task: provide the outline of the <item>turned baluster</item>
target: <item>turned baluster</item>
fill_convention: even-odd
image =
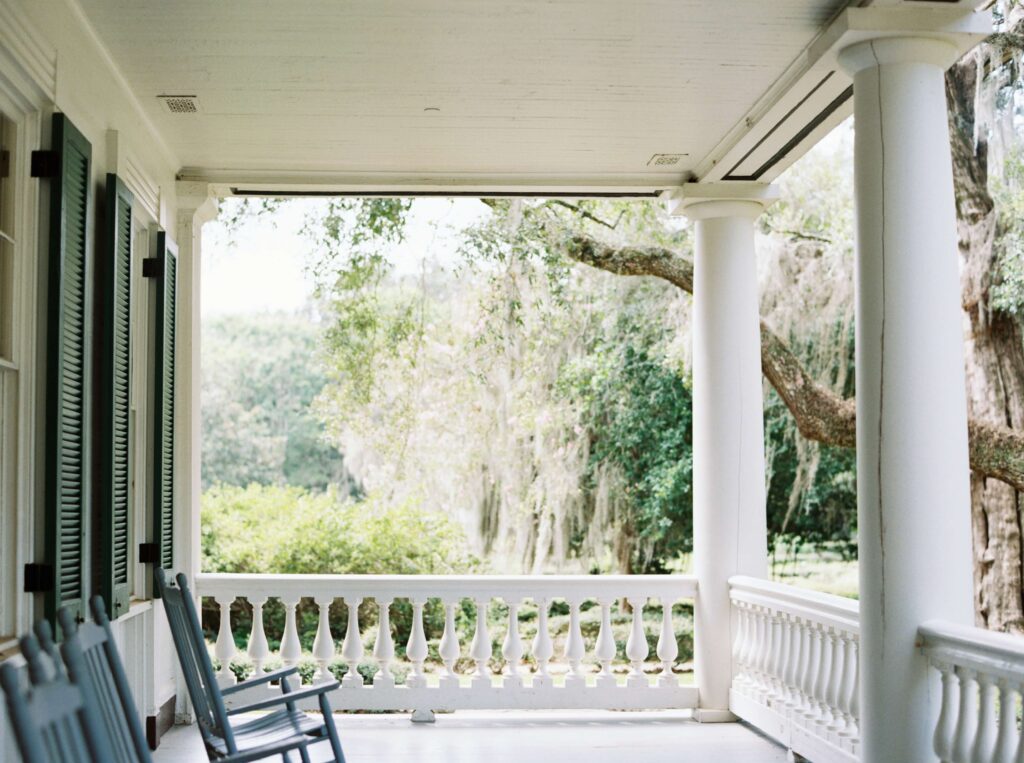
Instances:
[[[672,600],[664,596],[661,600],[662,608],[662,618],[661,629],[656,649],[657,656],[662,663],[662,670],[657,681],[657,686],[662,687],[678,686],[678,681],[671,670],[678,656],[678,648],[672,615]]]
[[[860,679],[859,660],[859,641],[851,638],[852,659],[851,657],[853,679],[850,700],[850,721],[848,728],[851,752],[856,753],[859,742],[859,725],[860,721],[859,708],[860,697],[859,690]]]
[[[363,678],[357,668],[364,654],[360,631],[358,609],[362,599],[357,597],[346,597],[345,601],[348,611],[348,619],[345,638],[343,642],[341,654],[348,665],[348,669],[341,682],[344,687],[358,688],[363,686]]]
[[[762,679],[760,669],[760,662],[762,643],[762,633],[761,612],[759,607],[750,604],[749,609],[750,631],[750,646],[747,662],[749,670],[751,691],[751,696],[757,698],[760,694]]]
[[[506,661],[508,676],[507,680],[509,686],[519,687],[523,686],[523,678],[519,671],[524,650],[519,630],[518,612],[519,606],[519,600],[508,601],[508,626],[505,638],[502,645],[502,655]]]
[[[762,702],[767,702],[771,687],[770,662],[771,634],[771,612],[766,609],[759,609],[758,613],[759,627],[758,652],[759,694]]]
[[[772,681],[770,661],[771,657],[771,623],[772,613],[767,609],[760,609],[759,614],[760,629],[758,661],[758,666],[761,701],[767,703],[771,692]]]
[[[732,601],[732,605],[735,617],[736,634],[733,643],[732,651],[733,663],[733,678],[732,685],[734,690],[741,691],[745,683],[746,677],[746,669],[744,660],[745,640],[745,618],[742,602]]]
[[[374,656],[379,668],[373,679],[373,685],[388,688],[393,688],[395,684],[394,677],[390,670],[390,663],[394,657],[394,643],[390,627],[390,608],[392,601],[389,597],[377,599],[379,618],[378,630],[374,646]]]
[[[790,694],[790,687],[788,679],[789,665],[791,658],[791,647],[789,635],[789,616],[780,612],[778,633],[779,639],[779,652],[777,682],[779,687],[777,703],[781,708],[785,706]]]
[[[839,631],[836,647],[842,654],[841,668],[839,676],[836,701],[839,719],[835,730],[836,734],[836,743],[841,746],[849,731],[852,722],[851,715],[851,686],[854,679],[853,672],[855,668],[852,664],[852,652],[850,646],[851,634],[845,631]]]
[[[770,679],[769,690],[770,703],[775,705],[775,701],[782,696],[783,689],[780,666],[781,662],[781,615],[777,612],[771,612],[769,622],[769,632],[770,636],[769,647],[768,670]]]
[[[264,675],[264,664],[270,654],[267,639],[264,631],[263,614],[263,607],[267,600],[267,597],[248,597],[253,609],[252,616],[252,625],[247,648],[247,653],[253,664],[255,678]]]
[[[1019,732],[1018,745],[1016,755],[1013,759],[1014,763],[1024,763],[1024,728]],[[1017,692],[1021,697],[1024,703],[1024,684],[1017,684]],[[1013,713],[1014,719],[1016,715],[1016,706],[1015,704]]]
[[[537,599],[538,615],[537,632],[532,643],[532,651],[537,664],[537,672],[532,681],[532,686],[536,688],[551,686],[551,677],[548,672],[548,663],[553,655],[554,651],[553,643],[548,632],[548,619],[549,599]]]
[[[220,670],[217,675],[217,681],[220,686],[227,686],[236,684],[236,679],[230,668],[230,663],[236,651],[230,619],[230,609],[235,597],[231,596],[219,596],[214,598],[220,609],[220,622],[217,639],[215,645],[215,655],[220,663]]]
[[[952,759],[957,717],[957,689],[958,683],[955,675],[953,666],[945,663],[935,662],[934,667],[940,672],[941,698],[940,712],[933,737],[933,749],[943,763],[949,763]]]
[[[426,678],[424,672],[424,663],[428,653],[428,645],[423,626],[423,616],[425,600],[414,600],[412,601],[413,611],[413,622],[409,640],[407,646],[407,656],[413,667],[413,674],[407,678],[406,683],[410,688],[426,688]]]
[[[803,625],[804,651],[804,667],[801,686],[803,699],[800,717],[804,723],[809,723],[815,715],[815,699],[813,695],[813,691],[816,675],[818,652],[814,634],[814,624],[810,621],[804,621]]]
[[[582,659],[585,653],[585,646],[582,634],[580,620],[580,603],[577,599],[568,600],[570,611],[570,619],[569,630],[564,650],[564,656],[570,666],[570,672],[565,676],[565,687],[584,687],[586,682],[582,666]]]
[[[1001,679],[998,684],[999,690],[999,725],[993,760],[997,763],[1014,763],[1014,753],[1018,746],[1018,735],[1016,718],[1017,712],[1017,694],[1013,686],[1005,679]]]
[[[315,601],[319,609],[318,625],[313,645],[313,656],[319,667],[314,675],[314,683],[322,683],[332,681],[333,677],[329,670],[329,666],[335,654],[335,645],[329,622],[329,610],[334,598],[330,596],[316,596]]]
[[[787,638],[789,642],[788,651],[789,655],[788,662],[788,667],[785,677],[787,692],[785,700],[785,711],[788,715],[796,708],[800,706],[800,689],[799,682],[801,674],[802,660],[805,656],[801,651],[801,627],[798,619],[790,615],[787,619]]]
[[[990,761],[994,751],[997,731],[996,724],[996,699],[997,687],[993,677],[985,673],[980,673],[977,678],[979,689],[979,708],[978,725],[972,749],[972,760],[981,763]]]
[[[492,645],[487,626],[487,611],[489,600],[484,598],[475,599],[476,609],[476,626],[473,640],[471,646],[471,654],[477,666],[471,683],[472,687],[491,687],[491,674],[488,663],[492,655]]]
[[[300,597],[293,595],[280,597],[286,612],[285,627],[280,646],[280,657],[285,667],[294,667],[301,657],[301,644],[299,638],[296,619],[296,609]]]
[[[595,646],[595,656],[601,667],[595,684],[599,687],[613,687],[616,682],[611,670],[611,664],[616,654],[616,648],[610,620],[611,604],[610,599],[599,599],[598,602],[601,609],[601,624],[599,634]]]
[[[626,655],[631,665],[631,670],[627,680],[627,687],[637,686],[647,687],[649,684],[643,672],[643,664],[649,653],[649,649],[643,627],[642,609],[646,601],[646,597],[630,597],[629,602],[632,607],[632,618],[631,627],[626,646]]]
[[[955,763],[971,763],[971,754],[975,735],[977,731],[977,685],[974,671],[968,668],[957,666],[955,671],[959,681],[959,708],[954,737],[953,753],[951,759]]]
[[[812,721],[817,726],[828,722],[828,709],[825,699],[825,688],[829,656],[827,653],[828,645],[825,638],[824,627],[819,623],[815,623],[813,629],[813,636],[815,643],[815,664],[814,679],[811,692],[814,709]]]
[[[458,677],[455,671],[455,665],[460,653],[460,647],[454,621],[455,611],[458,602],[454,600],[443,600],[445,611],[445,629],[439,647],[439,654],[446,668],[445,674],[441,676],[439,682],[441,686],[458,686]]]
[[[738,601],[737,605],[738,631],[737,640],[738,644],[736,660],[738,674],[734,681],[738,690],[745,693],[752,683],[751,676],[750,660],[752,640],[751,629],[751,620],[748,606],[744,603]]]
[[[828,633],[830,658],[829,676],[826,691],[826,699],[829,709],[830,721],[827,727],[827,731],[830,739],[835,740],[844,723],[841,707],[842,699],[842,683],[845,658],[845,654],[841,639],[841,633],[831,628]]]

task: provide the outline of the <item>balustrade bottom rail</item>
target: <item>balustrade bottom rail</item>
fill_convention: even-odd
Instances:
[[[430,720],[433,711],[465,709],[686,709],[698,706],[697,687],[683,684],[675,671],[679,652],[671,605],[697,597],[697,582],[692,576],[664,575],[600,576],[407,576],[199,574],[196,580],[196,595],[216,601],[221,615],[214,653],[221,664],[217,679],[227,685],[236,683],[230,664],[236,653],[230,606],[239,598],[249,601],[253,614],[246,652],[258,676],[272,658],[264,624],[264,608],[269,599],[279,599],[285,612],[279,659],[286,666],[297,665],[302,655],[297,609],[301,598],[312,599],[319,609],[312,654],[317,666],[313,682],[334,680],[329,668],[338,656],[349,666],[331,700],[338,710],[412,710],[415,720]],[[424,609],[432,599],[441,602],[445,625],[436,651],[444,670],[434,683],[427,677],[428,643],[424,627]],[[568,666],[561,686],[550,670],[556,647],[549,630],[549,608],[558,599],[568,607],[568,629],[561,654]],[[395,675],[396,651],[391,625],[392,605],[406,599],[412,618],[403,667],[409,670],[404,680]],[[616,601],[627,601],[632,609],[629,634],[622,651],[631,666],[623,682],[611,670],[620,651],[613,634],[611,614]],[[494,650],[486,612],[494,599],[508,607],[500,652],[505,668],[499,675],[490,668]],[[360,606],[371,600],[376,604],[377,627],[369,657],[376,670],[369,682],[356,668],[365,658],[364,632],[360,625]],[[581,605],[594,600],[600,609],[600,626],[591,656],[600,666],[596,675],[591,671],[581,624]],[[656,677],[645,672],[650,651],[642,614],[652,599],[662,608],[655,655],[660,663]],[[456,627],[456,614],[466,600],[474,603],[474,637],[465,656]],[[536,603],[536,634],[527,648],[522,637],[519,612],[525,601]],[[330,606],[341,599],[347,610],[347,625],[339,652],[331,625]],[[244,702],[274,689],[263,687],[236,699]],[[474,667],[468,677],[457,665],[468,656]],[[536,666],[530,671],[523,663],[528,654]]]

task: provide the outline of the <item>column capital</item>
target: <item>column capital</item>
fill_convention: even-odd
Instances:
[[[828,59],[834,56],[839,66],[850,76],[863,69],[883,64],[910,62],[931,63],[946,69],[965,52],[993,32],[991,11],[976,11],[965,4],[947,8],[880,5],[860,8],[849,8],[842,12],[811,47],[810,60]]]
[[[191,224],[199,228],[216,218],[219,211],[219,200],[208,183],[185,181],[178,181],[175,186],[179,225],[184,224]]]
[[[671,216],[685,216],[693,220],[721,217],[743,217],[756,218],[779,197],[778,187],[772,184],[743,181],[725,181],[714,183],[687,183],[672,191],[668,197],[668,211]]]

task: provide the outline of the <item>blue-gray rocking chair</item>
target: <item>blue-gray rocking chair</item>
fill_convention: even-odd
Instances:
[[[24,763],[107,763],[114,760],[106,734],[94,707],[79,686],[69,682],[59,664],[50,662],[42,653],[39,643],[35,637],[27,635],[20,640],[21,652],[27,662],[29,685],[25,685],[21,671],[9,662],[0,665],[0,683],[6,696],[10,721]]]
[[[183,675],[210,761],[256,759],[281,752],[287,761],[287,751],[298,750],[303,763],[309,763],[308,746],[322,740],[329,742],[335,763],[345,763],[327,693],[339,688],[337,682],[325,683],[292,691],[287,677],[298,672],[294,667],[268,673],[222,690],[217,683],[193,600],[184,574],[176,575],[177,586],[168,583],[163,569],[157,568],[155,572],[156,587],[164,606]],[[282,694],[227,710],[222,696],[265,684],[279,680]],[[310,697],[318,698],[322,720],[314,719],[296,708],[295,702]],[[239,713],[270,710],[258,718],[245,720],[237,717]]]

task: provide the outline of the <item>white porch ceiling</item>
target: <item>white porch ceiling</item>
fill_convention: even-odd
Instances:
[[[551,184],[596,181],[620,188],[664,188],[707,173],[716,160],[742,140],[752,123],[816,36],[851,0],[521,0],[300,0],[79,0],[88,20],[183,167],[183,177],[262,186],[298,187],[362,178],[382,186],[418,179],[530,179]],[[849,85],[836,78],[813,97],[786,129],[776,131],[761,152],[767,157],[824,109]],[[202,110],[194,115],[170,114],[157,95],[197,95]],[[755,155],[732,174],[768,178],[778,171]],[[676,166],[650,166],[654,154],[684,154]]]

